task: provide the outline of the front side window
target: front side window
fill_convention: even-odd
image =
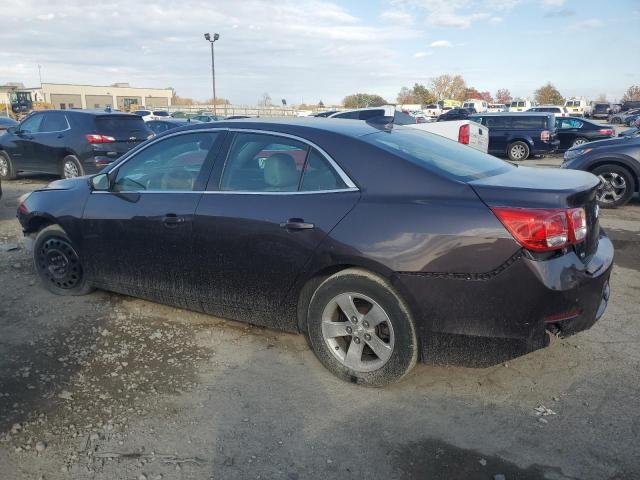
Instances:
[[[173,136],[159,141],[142,150],[121,166],[118,170],[114,184],[114,190],[119,192],[132,191],[192,191],[208,155],[219,134],[214,132],[202,132]]]
[[[43,114],[37,114],[31,116],[23,121],[20,126],[20,131],[27,133],[36,133],[40,131],[39,130],[43,120]]]

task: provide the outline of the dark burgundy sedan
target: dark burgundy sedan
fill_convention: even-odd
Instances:
[[[46,288],[60,295],[79,295],[100,288],[261,325],[305,333],[321,363],[342,379],[369,385],[384,385],[402,378],[424,356],[431,336],[447,334],[517,339],[534,349],[545,345],[549,327],[570,334],[590,327],[605,312],[613,254],[612,244],[599,227],[596,200],[597,178],[587,172],[519,167],[431,134],[404,127],[376,126],[358,121],[307,118],[294,120],[241,120],[198,125],[172,130],[140,145],[99,175],[58,181],[21,199],[17,212],[26,236],[33,241],[35,266]]]

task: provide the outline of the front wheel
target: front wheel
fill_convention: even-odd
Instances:
[[[81,260],[74,246],[65,231],[57,225],[52,225],[43,229],[37,234],[34,244],[34,265],[43,286],[48,290],[58,295],[70,296],[86,294],[93,290],[86,280]]]
[[[416,365],[418,348],[414,323],[407,306],[391,286],[383,279],[367,271],[359,269],[347,269],[333,275],[320,284],[311,298],[307,312],[307,332],[310,344],[321,363],[329,370],[341,379],[369,386],[382,386],[399,381]]]
[[[633,177],[629,171],[625,168],[614,164],[607,164],[594,169],[592,173],[598,176],[601,182],[596,194],[598,204],[603,208],[615,208],[626,204],[631,198],[635,190],[635,182]]]
[[[525,142],[517,141],[511,144],[510,144],[507,151],[509,159],[513,161],[520,161],[525,160],[529,157],[530,153],[529,146]]]

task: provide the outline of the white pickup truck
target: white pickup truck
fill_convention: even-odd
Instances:
[[[369,121],[383,121],[420,130],[438,135],[469,146],[485,153],[488,151],[489,135],[488,128],[478,123],[468,120],[425,123],[417,123],[416,118],[397,110],[392,106],[383,106],[343,111],[332,114],[329,118],[336,118],[353,119]]]

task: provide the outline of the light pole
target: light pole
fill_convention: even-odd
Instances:
[[[213,33],[213,39],[209,33],[205,33],[204,38],[210,43],[211,47],[211,52],[212,74],[213,95],[214,111],[214,116],[217,116],[216,99],[215,74],[214,49],[214,42],[218,40],[220,36],[218,33]]]

